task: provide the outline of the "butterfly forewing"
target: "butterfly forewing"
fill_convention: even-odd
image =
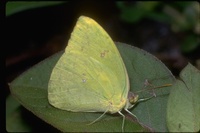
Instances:
[[[129,88],[127,75],[125,67],[119,52],[114,43],[106,32],[93,20],[87,17],[79,17],[79,19],[75,27],[64,53],[58,61],[53,70],[49,81],[48,92],[48,97],[50,104],[60,109],[78,112],[104,112],[108,109],[112,114],[112,105],[116,106],[116,110],[120,110],[124,106],[126,101]]]

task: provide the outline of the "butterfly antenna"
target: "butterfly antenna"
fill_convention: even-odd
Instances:
[[[172,84],[165,84],[163,85],[151,88],[145,89],[144,89],[134,92],[137,93],[147,90],[160,88],[172,86]]]

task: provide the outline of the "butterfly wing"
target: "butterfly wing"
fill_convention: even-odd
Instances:
[[[81,16],[78,20],[64,53],[58,61],[52,71],[48,86],[48,99],[50,104],[60,109],[77,112],[104,112],[107,110],[112,113],[116,112],[123,108],[125,104],[127,97],[129,89],[129,83],[127,73],[122,59],[117,48],[114,43],[104,29],[93,20],[87,17]]]

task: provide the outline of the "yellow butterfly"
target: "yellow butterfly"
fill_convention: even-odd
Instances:
[[[135,117],[128,109],[132,108],[138,100],[138,95],[134,95],[133,93],[129,93],[130,88],[128,75],[126,68],[118,50],[114,43],[108,34],[104,30],[101,26],[92,19],[84,16],[81,16],[78,20],[72,34],[64,53],[58,61],[53,69],[48,86],[48,99],[50,104],[57,108],[64,110],[75,112],[104,112],[101,116],[91,123],[95,122],[99,119],[106,113],[118,113],[123,116],[122,131],[124,127],[125,116],[121,112],[122,108],[123,109],[130,114]],[[147,99],[142,99],[138,101],[146,100]]]

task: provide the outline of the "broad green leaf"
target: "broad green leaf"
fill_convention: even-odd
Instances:
[[[6,100],[6,131],[9,132],[30,132],[31,130],[30,124],[29,126],[24,120],[23,120],[21,112],[21,107],[20,109],[21,104],[14,99],[11,95],[9,95]]]
[[[189,64],[181,71],[180,76],[181,79],[176,81],[171,90],[168,103],[167,112],[167,124],[170,132],[196,132],[200,131],[200,99],[199,101],[200,93],[200,71],[194,67],[190,64]]]
[[[48,83],[50,76],[52,70],[58,60],[63,53],[64,52],[60,52],[38,64],[20,76],[11,83],[10,87],[12,95],[26,108],[32,112],[37,116],[58,129],[64,132],[90,132],[88,131],[97,132],[106,132],[110,131],[114,132],[116,131],[121,132],[122,117],[117,114],[107,114],[101,119],[95,123],[91,125],[86,125],[93,120],[99,117],[103,113],[78,113],[66,111],[54,108],[49,103],[47,97],[47,91]],[[159,86],[164,84],[168,84],[173,82],[174,78],[170,71],[157,59],[153,56],[144,51],[137,48],[122,44],[117,43],[117,46],[120,52],[126,66],[128,73],[131,85],[131,91],[134,92],[137,90],[143,89],[144,84],[146,79],[155,86]],[[166,87],[161,89],[155,90],[157,97],[151,99],[145,102],[140,103],[135,107],[131,110],[138,118],[140,122],[147,126],[142,127],[132,118],[128,115],[125,121],[125,125],[124,127],[125,131],[133,132],[146,131],[167,131],[165,122],[167,97],[170,89],[170,87]],[[149,96],[141,93],[141,97]]]
[[[148,80],[152,85],[157,86],[173,83],[175,79],[174,78],[170,71],[167,69],[165,65],[152,55],[140,49],[126,45],[122,45],[124,43],[120,43],[121,45],[117,45],[119,49],[127,69],[130,81],[130,83],[131,91],[134,92],[138,91],[144,88],[145,80]],[[156,131],[167,131],[166,122],[166,110],[168,97],[170,90],[171,87],[165,87],[167,88],[163,88],[155,90],[156,96],[156,97],[142,103],[139,103],[135,108],[131,110],[133,114],[135,114],[142,123],[149,127],[150,127]],[[140,97],[141,98],[150,97],[149,93],[145,92],[143,93],[138,93]]]
[[[32,1],[29,2],[25,1],[9,1],[11,2],[7,2],[6,5],[6,16],[9,16],[15,13],[29,9],[37,8],[42,7],[54,5],[59,4],[64,2],[60,1],[38,1],[40,2]]]

